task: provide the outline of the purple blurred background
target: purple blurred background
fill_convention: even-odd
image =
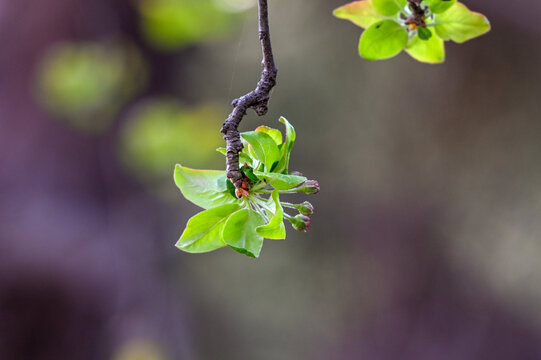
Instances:
[[[223,168],[223,157],[213,150],[223,144],[219,131],[232,99],[252,89],[259,76],[260,55],[254,0],[16,0],[0,0],[0,297],[0,360],[331,359],[476,360],[541,359],[541,104],[541,26],[537,19],[541,6],[537,1],[470,0],[466,5],[489,16],[493,29],[489,34],[462,45],[448,44],[445,64],[433,66],[417,63],[405,55],[376,64],[359,58],[356,50],[360,29],[330,15],[343,1],[270,1],[271,31],[279,75],[267,116],[259,119],[251,112],[240,127],[247,131],[262,123],[276,128],[281,114],[296,126],[298,138],[292,160],[293,168],[321,181],[322,192],[309,200],[317,207],[309,233],[296,233],[289,227],[286,242],[266,241],[260,259],[254,261],[226,249],[199,256],[179,252],[174,246],[188,218],[198,209],[181,197],[172,180],[174,163],[200,168]]]

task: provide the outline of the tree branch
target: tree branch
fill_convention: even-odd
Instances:
[[[274,61],[270,37],[267,0],[259,0],[259,36],[261,43],[263,58],[262,63],[263,69],[260,80],[254,90],[243,96],[233,101],[233,110],[226,120],[221,130],[227,143],[226,160],[226,172],[227,176],[238,189],[242,188],[249,191],[249,184],[243,185],[243,175],[239,167],[239,154],[243,148],[238,127],[246,112],[249,108],[253,108],[258,115],[261,116],[267,113],[271,90],[276,85],[277,70]]]

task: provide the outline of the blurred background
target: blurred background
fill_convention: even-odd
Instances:
[[[292,156],[292,168],[320,181],[322,192],[309,200],[317,207],[309,233],[298,233],[289,227],[287,241],[266,241],[260,259],[251,259],[227,249],[195,257],[173,247],[188,219],[199,210],[181,196],[171,179],[175,162],[195,168],[224,168],[224,158],[214,150],[224,144],[219,130],[229,111],[232,99],[253,89],[261,72],[255,0],[0,0],[0,287],[0,360],[126,360],[303,359],[424,360],[541,359],[541,71],[541,24],[537,19],[541,6],[538,1],[469,0],[466,5],[487,15],[494,28],[489,34],[460,46],[448,43],[446,64],[434,66],[418,63],[404,54],[382,63],[361,60],[356,51],[361,29],[331,16],[332,10],[346,2],[333,0],[270,0],[271,33],[279,74],[267,116],[259,118],[251,111],[240,126],[244,132],[261,124],[281,128],[277,118],[283,114],[296,128],[299,137]]]

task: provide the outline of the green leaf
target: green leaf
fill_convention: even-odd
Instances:
[[[272,137],[265,133],[258,131],[243,132],[241,136],[249,143],[253,150],[256,156],[265,166],[267,170],[270,170],[274,164],[280,160],[280,152],[278,147]]]
[[[442,63],[445,59],[445,52],[444,41],[437,36],[433,36],[428,40],[421,40],[417,35],[410,40],[406,49],[406,52],[415,59],[422,62],[433,64]]]
[[[282,190],[286,190],[291,189],[307,181],[307,178],[303,176],[291,175],[282,174],[278,173],[270,173],[264,172],[254,171],[254,174],[260,179],[265,180],[268,184],[272,185],[275,189]]]
[[[284,212],[279,200],[279,190],[274,190],[271,197],[274,203],[275,211],[273,216],[268,224],[256,228],[257,233],[263,237],[269,239],[281,240],[286,238],[286,232],[285,227],[283,222]]]
[[[273,138],[273,139],[278,146],[282,144],[282,134],[279,130],[271,128],[267,126],[259,126],[259,127],[255,129],[255,131],[259,131],[265,133]]]
[[[256,228],[265,224],[263,217],[251,209],[241,209],[230,216],[226,222],[222,233],[224,242],[235,250],[248,256],[256,258],[259,256],[263,243],[263,237],[257,233]]]
[[[260,182],[260,179],[255,175],[254,174],[254,170],[250,167],[246,168],[245,166],[242,166],[240,170],[241,170],[242,173],[251,180],[252,184],[256,184]]]
[[[444,40],[452,40],[458,43],[462,43],[469,40],[489,32],[491,27],[487,18],[482,14],[470,11],[465,5],[459,2],[456,2],[446,11],[440,14],[435,14],[435,30],[438,36]]]
[[[212,251],[227,245],[222,239],[222,232],[226,221],[232,213],[238,211],[240,206],[236,204],[227,204],[201,212],[189,219],[187,226],[176,245],[178,249],[191,253],[200,253]]]
[[[418,33],[418,37],[422,40],[427,40],[431,38],[433,34],[432,33],[429,28],[424,27],[420,27],[417,29]]]
[[[408,33],[401,25],[394,21],[390,20],[385,20],[374,24],[371,26],[362,34],[359,46],[359,51],[361,56],[369,60],[387,59],[397,55],[406,47],[408,40]]]
[[[426,5],[428,5],[431,11],[435,14],[442,13],[449,9],[456,1],[457,0],[426,0]]]
[[[241,204],[240,200],[232,196],[228,190],[226,182],[227,179],[224,171],[206,170],[197,170],[181,166],[177,164],[175,169],[174,178],[176,185],[181,191],[184,197],[196,205],[205,209],[209,209],[218,206],[228,204]]]
[[[380,14],[387,16],[392,16],[398,13],[406,4],[406,0],[372,0],[373,5]]]
[[[236,188],[234,184],[228,179],[226,181],[226,185],[229,192],[232,196],[236,198]]]
[[[296,139],[296,132],[293,126],[283,117],[278,120],[285,125],[286,129],[286,138],[281,148],[281,159],[279,164],[274,171],[279,172],[286,174],[288,173],[290,156]]]
[[[251,157],[242,151],[242,152],[239,153],[239,162],[242,164],[246,163],[251,166],[252,166],[252,161],[253,161]],[[217,151],[225,156],[226,154],[226,148],[222,147],[218,148],[215,150]]]
[[[377,11],[373,4],[371,0],[365,0],[361,1],[355,1],[338,8],[334,10],[333,14],[338,18],[345,19],[350,21],[362,28],[367,28],[378,21],[382,20],[383,16]]]
[[[244,149],[243,147],[242,153],[244,153],[250,158],[252,163],[251,165],[252,167],[256,167],[263,164],[257,157],[252,146],[241,136],[241,141],[243,145]]]

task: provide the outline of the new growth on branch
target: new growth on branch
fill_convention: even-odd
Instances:
[[[289,160],[296,138],[295,128],[284,118],[279,119],[285,126],[285,139],[280,131],[266,126],[261,126],[253,131],[240,133],[237,128],[250,107],[260,116],[267,113],[271,90],[275,86],[277,73],[272,51],[269,28],[267,0],[259,0],[259,36],[261,43],[263,58],[263,70],[256,88],[247,94],[233,101],[233,110],[223,125],[221,131],[225,136],[226,148],[216,149],[226,157],[226,172],[211,170],[196,170],[177,165],[174,176],[176,184],[185,198],[204,209],[190,219],[176,246],[181,250],[192,253],[204,253],[228,246],[236,251],[251,257],[258,257],[265,239],[285,240],[286,234],[284,219],[289,221],[294,229],[305,232],[310,227],[314,207],[307,200],[299,205],[281,201],[280,196],[294,193],[315,194],[319,191],[319,183],[314,180],[309,180],[298,172],[289,172]],[[295,215],[288,214],[285,210],[299,212]]]

